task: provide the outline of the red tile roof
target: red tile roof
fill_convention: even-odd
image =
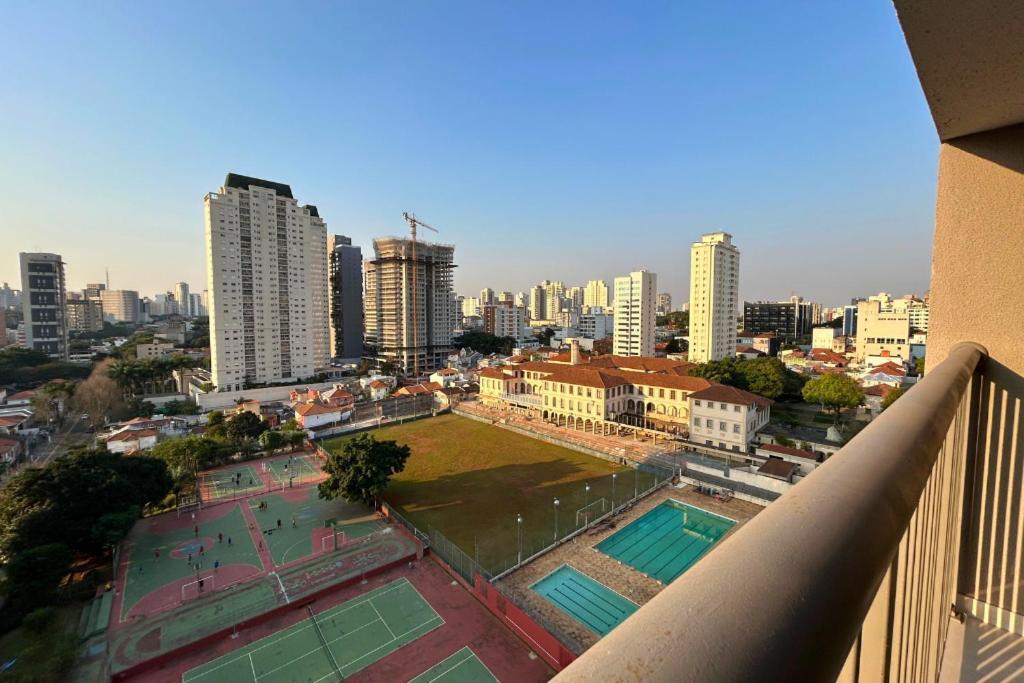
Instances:
[[[369,383],[369,387],[377,389],[382,388],[387,388],[389,385],[379,380],[373,380]]]
[[[300,416],[320,415],[340,412],[339,408],[325,405],[318,403],[304,403],[296,406],[294,410]]]
[[[830,349],[815,348],[810,351],[810,359],[814,361],[829,363],[845,367],[848,363],[847,359],[842,355],[835,352]]]
[[[865,394],[871,396],[878,396],[884,398],[890,393],[896,389],[888,384],[879,384],[867,387],[863,389]]]
[[[439,384],[432,382],[428,382],[419,384],[403,387],[392,393],[392,396],[419,395],[430,394],[443,388]]]
[[[890,361],[888,361],[880,365],[871,368],[871,373],[882,373],[897,376],[906,376],[906,371],[902,366]]]
[[[813,452],[797,448],[784,446],[776,444],[765,444],[756,447],[758,450],[762,450],[806,458],[812,460],[816,460],[817,456]]]
[[[21,442],[13,439],[0,438],[0,453],[7,453],[11,451],[20,451],[21,447]]]
[[[759,354],[762,352],[750,346],[744,345],[739,345],[735,347],[737,353],[750,354],[750,353]]]
[[[22,401],[31,400],[35,393],[35,392],[30,390],[26,390],[12,394],[7,397],[7,402],[16,401]]]
[[[771,458],[758,468],[758,473],[777,478],[785,479],[789,480],[798,469],[799,465],[777,458]]]
[[[137,441],[147,437],[154,437],[159,435],[158,430],[148,429],[141,429],[137,430],[125,430],[116,434],[109,436],[106,441],[126,442]]]
[[[628,384],[627,380],[610,371],[578,366],[566,366],[565,368],[544,378],[547,381],[558,382],[575,385],[599,388],[608,388]]]
[[[18,426],[28,420],[28,417],[24,416],[0,416],[0,428],[6,428]]]
[[[713,384],[707,388],[691,394],[689,398],[706,400],[741,405],[747,405],[754,404],[761,407],[769,407],[774,401],[734,387],[722,384]]]

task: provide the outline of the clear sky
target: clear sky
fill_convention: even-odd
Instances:
[[[468,295],[484,286],[519,291],[546,277],[577,284],[646,267],[678,303],[688,298],[689,244],[705,231],[728,230],[741,250],[741,298],[776,299],[795,293],[832,305],[880,290],[923,293],[928,284],[938,142],[893,10],[887,2],[391,2],[278,3],[28,2],[6,4],[0,28],[0,281],[18,282],[17,251],[50,251],[64,254],[71,289],[100,279],[109,265],[112,286],[152,294],[185,279],[195,291],[205,288],[202,200],[231,171],[289,183],[300,202],[317,204],[331,231],[349,235],[368,253],[373,236],[404,233],[401,211],[412,211],[441,230],[440,240],[456,244],[457,290]]]

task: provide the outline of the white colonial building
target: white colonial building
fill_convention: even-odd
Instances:
[[[771,400],[727,385],[716,384],[688,395],[690,428],[690,441],[715,448],[740,452],[747,452],[756,432],[769,423]]]

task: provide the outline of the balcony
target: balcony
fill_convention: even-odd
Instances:
[[[973,4],[895,0],[899,16],[940,140],[926,376],[840,451],[727,539],[558,675],[560,681],[821,681],[986,681],[1020,679],[1024,673],[1024,349],[1017,332],[1024,326],[1021,262],[1024,253],[1024,53],[1019,49],[1024,3],[994,0],[982,10]]]

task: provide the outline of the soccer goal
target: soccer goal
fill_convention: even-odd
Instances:
[[[576,515],[576,526],[581,527],[589,524],[594,520],[598,518],[609,510],[609,501],[602,497],[593,501],[587,505],[577,510]]]
[[[201,501],[198,495],[190,494],[179,496],[177,508],[177,515],[179,518],[183,514],[190,514],[201,510]]]
[[[216,576],[212,573],[205,576],[199,576],[197,579],[185,584],[181,587],[182,599],[183,602],[195,599],[206,593],[212,592],[215,588]]]
[[[345,545],[347,541],[347,537],[344,531],[335,531],[334,535],[321,538],[321,546],[322,552],[330,552]]]

